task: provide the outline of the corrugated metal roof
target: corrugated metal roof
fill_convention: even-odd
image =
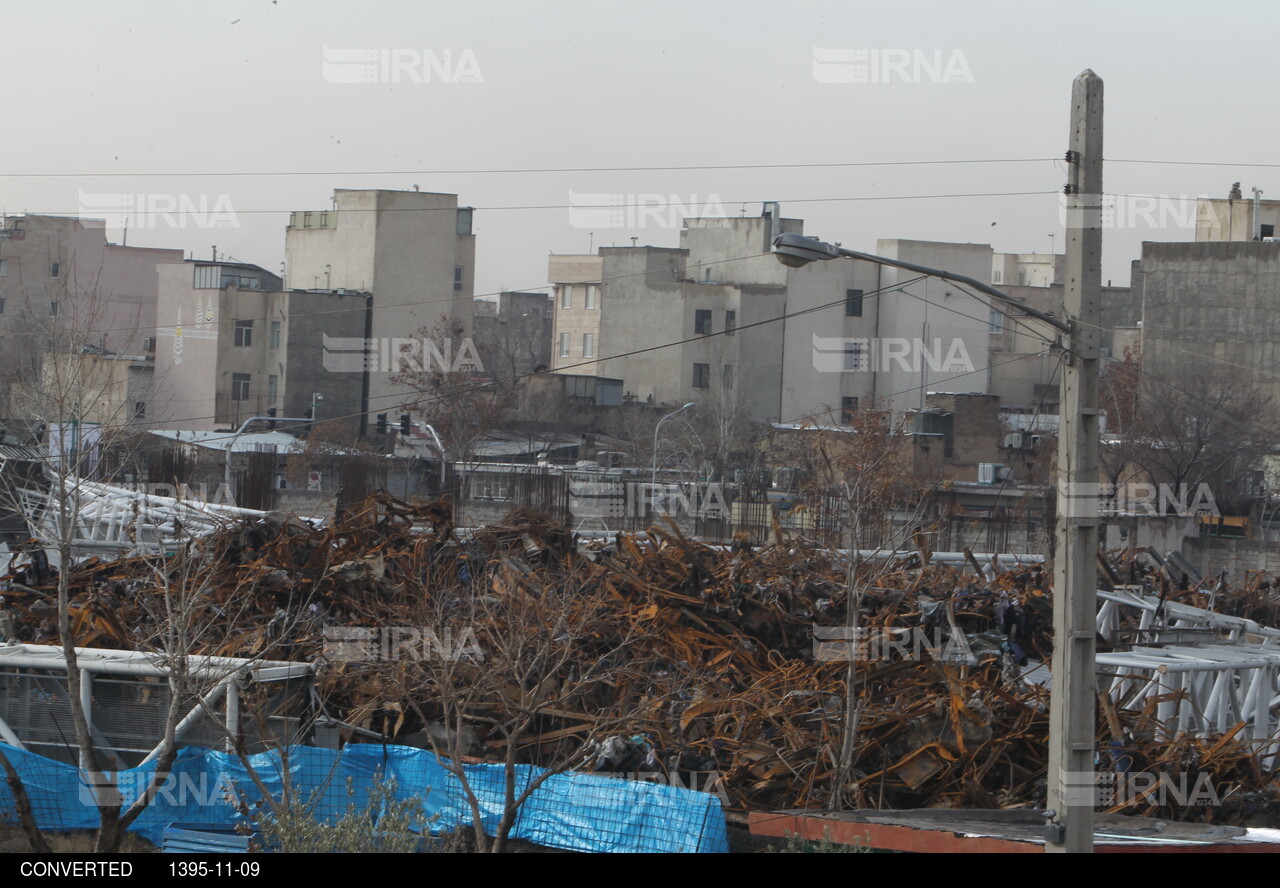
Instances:
[[[190,431],[178,430],[152,430],[150,434],[187,444],[226,452],[229,446],[235,452],[259,451],[270,448],[282,453],[301,446],[300,440],[296,437],[280,431],[256,432],[247,432],[237,436],[232,432]]]

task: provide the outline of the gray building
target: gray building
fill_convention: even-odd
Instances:
[[[1243,382],[1270,396],[1272,405],[1280,404],[1280,292],[1280,242],[1224,241],[1187,243],[1144,243],[1139,278],[1144,309],[1141,342],[1143,372],[1171,382],[1187,377],[1187,366],[1229,368]]]
[[[472,231],[473,209],[458,206],[457,195],[411,191],[337,189],[333,209],[292,213],[286,235],[286,287],[292,288],[370,293],[374,302],[370,336],[384,343],[394,339],[417,339],[422,332],[445,324],[461,338],[470,337],[475,270],[475,237]],[[407,392],[391,380],[395,374],[382,364],[370,376],[370,412],[396,411]]]
[[[838,260],[789,269],[771,255],[772,238],[781,232],[803,232],[803,220],[781,218],[778,205],[769,202],[758,217],[686,219],[679,247],[600,248],[600,272],[582,270],[577,276],[599,280],[598,295],[585,284],[570,284],[571,292],[595,299],[590,319],[582,306],[557,299],[556,344],[561,356],[555,366],[565,372],[593,372],[622,380],[628,397],[660,406],[698,401],[718,414],[736,414],[752,421],[841,423],[860,409],[874,406],[899,412],[922,406],[927,392],[935,389],[986,392],[988,319],[986,304],[959,287],[867,262]],[[989,281],[993,264],[991,247],[882,239],[875,248],[883,256],[945,268]],[[573,366],[589,358],[577,348],[578,328],[586,324],[598,329],[598,341],[588,340],[595,354],[594,371]],[[566,278],[565,261],[588,257],[553,257],[552,273]]]
[[[476,299],[473,308],[473,339],[485,373],[499,379],[509,379],[550,368],[553,316],[552,297],[545,293],[508,291],[499,294],[496,300]]]

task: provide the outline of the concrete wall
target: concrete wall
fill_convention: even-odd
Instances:
[[[333,491],[315,491],[289,488],[275,490],[274,509],[302,517],[322,521],[330,521],[334,518],[339,494]]]
[[[364,340],[367,293],[294,291],[284,294],[286,301],[283,342],[275,358],[284,368],[280,399],[281,415],[300,417],[311,407],[314,392],[323,395],[316,405],[316,419],[322,421],[340,419],[358,430],[362,413],[362,391],[364,374],[344,362],[340,370],[327,361],[323,348],[324,337]],[[371,413],[395,412],[385,403]]]
[[[1143,243],[1142,272],[1145,307],[1142,343],[1144,372],[1175,384],[1189,363],[1200,363],[1212,369],[1232,365],[1243,381],[1270,396],[1273,404],[1280,404],[1280,379],[1274,371],[1280,364],[1280,243],[1230,242]]]
[[[999,416],[999,399],[996,395],[932,393],[926,399],[927,408],[935,408],[953,415],[953,455],[945,460],[947,477],[977,481],[977,467],[979,463],[996,463],[1000,461],[998,449],[1003,429]]]
[[[935,362],[933,367],[927,359],[916,360],[904,367],[901,362],[888,362],[878,383],[878,400],[895,412],[925,405],[925,394],[930,391],[987,393],[990,308],[985,300],[969,294],[955,284],[935,277],[902,286],[905,291],[882,295],[880,337],[920,338],[929,348],[941,345],[942,357],[963,352],[968,361]],[[989,245],[940,243],[905,240],[878,240],[877,254],[964,275],[989,283],[993,252]],[[890,286],[919,276],[912,272],[887,267],[883,268],[881,286]]]
[[[1181,552],[1203,576],[1215,576],[1221,569],[1226,569],[1229,575],[1239,581],[1246,570],[1261,570],[1271,574],[1280,573],[1280,545],[1258,540],[1238,540],[1208,537],[1189,537],[1182,541]]]

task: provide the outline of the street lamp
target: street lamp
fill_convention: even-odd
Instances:
[[[651,473],[650,498],[652,503],[653,492],[656,488],[656,472],[659,442],[659,432],[661,427],[664,422],[684,411],[692,408],[696,406],[694,402],[689,402],[676,410],[669,413],[662,417],[655,426],[652,464]]]
[[[1064,193],[1069,196],[1063,301],[1065,321],[1035,310],[974,279],[913,264],[855,252],[794,233],[782,233],[773,242],[780,261],[791,268],[840,256],[896,267],[966,285],[1043,322],[1063,334],[1060,340],[1067,356],[1061,372],[1057,479],[1060,495],[1055,519],[1053,688],[1050,700],[1045,843],[1046,852],[1092,852],[1094,836],[1093,785],[1095,749],[1096,645],[1096,560],[1098,553],[1097,484],[1100,409],[1098,395],[1101,317],[1102,189],[1102,80],[1088,69],[1073,82],[1070,149],[1066,156],[1070,176]],[[847,690],[846,719],[853,717],[852,692]],[[852,665],[845,682],[851,688],[854,672]]]
[[[311,418],[313,421],[317,419],[316,412],[316,408],[317,402],[323,401],[323,395],[317,392],[313,392],[311,403]]]

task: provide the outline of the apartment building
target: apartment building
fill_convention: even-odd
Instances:
[[[365,400],[369,377],[363,341],[370,308],[368,294],[344,291],[284,290],[280,277],[252,264],[205,261],[190,261],[161,267],[156,356],[156,397],[151,412],[153,420],[167,429],[204,431],[237,426],[246,418],[274,413],[283,417],[308,417],[314,404],[317,420],[342,418],[357,427],[366,413]]]
[[[370,293],[373,309],[370,336],[380,340],[417,337],[422,330],[438,327],[444,319],[463,338],[471,335],[475,269],[475,236],[472,229],[473,209],[459,206],[457,195],[411,191],[337,189],[330,210],[293,212],[286,233],[286,288]],[[383,367],[370,375],[369,409],[376,413],[396,409],[404,392],[392,382],[393,374]]]

